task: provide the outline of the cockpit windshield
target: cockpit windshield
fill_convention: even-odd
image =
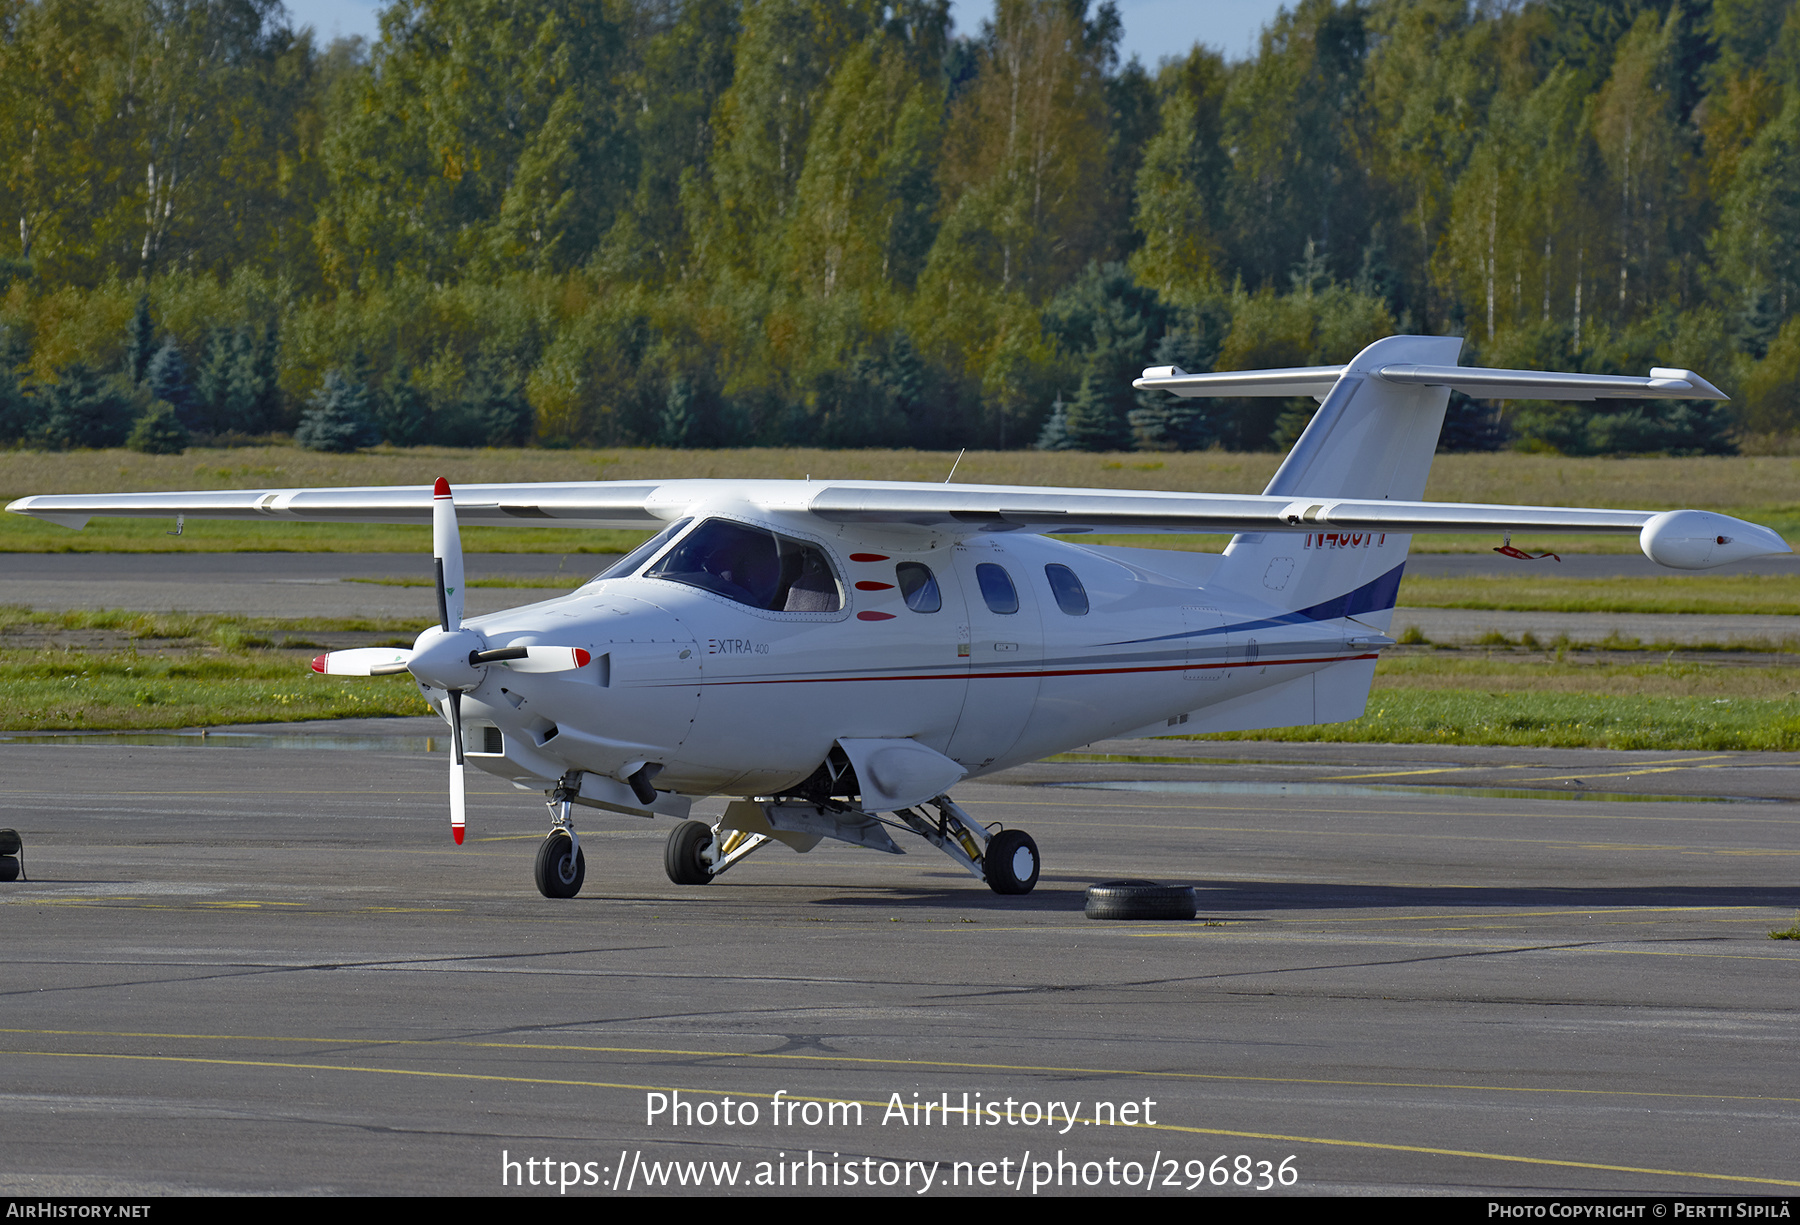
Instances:
[[[588,582],[597,582],[604,579],[628,577],[692,522],[692,518],[684,518],[671,524],[632,551],[592,578]]]
[[[764,529],[717,518],[700,525],[644,573],[644,577],[661,578],[697,587],[759,609],[790,612],[837,612],[843,607],[840,587],[823,551],[815,546]]]

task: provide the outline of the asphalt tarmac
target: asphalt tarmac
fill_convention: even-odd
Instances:
[[[444,828],[444,753],[423,751],[429,720],[218,732],[185,748],[88,741],[0,744],[0,822],[24,833],[29,880],[1,885],[0,1192],[24,1196],[222,1192],[563,1195],[669,1194],[792,1192],[823,1194],[1110,1194],[1169,1194],[1479,1193],[1788,1194],[1800,1183],[1800,1072],[1793,1058],[1800,942],[1769,940],[1800,908],[1800,755],[1115,741],[956,789],[972,813],[1034,834],[1046,867],[1030,897],[1000,899],[915,838],[902,859],[829,843],[804,856],[769,847],[706,888],[670,885],[660,867],[669,822],[582,814],[587,881],[578,899],[549,902],[529,882],[544,811],[535,797],[474,773],[468,845],[453,848]],[[1193,922],[1090,922],[1081,912],[1086,885],[1124,876],[1195,885],[1202,909]]]
[[[430,557],[406,554],[192,554],[12,554],[0,559],[0,602],[47,610],[119,608],[144,611],[196,611],[263,617],[364,617],[430,619],[433,608],[430,586],[401,586],[397,582],[430,583]],[[1777,644],[1800,639],[1800,618],[1766,615],[1604,614],[1401,608],[1395,611],[1394,628],[1417,627],[1431,642],[1466,643],[1497,632],[1516,640],[1528,632],[1547,642],[1565,634],[1573,642],[1600,642],[1610,638],[1672,644]],[[586,554],[468,554],[467,610],[473,616],[551,597],[556,587],[480,587],[480,581],[500,577],[535,579],[567,578],[571,588],[611,564],[612,556]],[[1638,555],[1571,555],[1562,562],[1519,563],[1492,555],[1422,554],[1408,559],[1408,573],[1423,575],[1520,574],[1522,566],[1556,567],[1557,574],[1579,579],[1670,574]],[[1796,572],[1800,558],[1782,557],[1719,568],[1709,574]]]

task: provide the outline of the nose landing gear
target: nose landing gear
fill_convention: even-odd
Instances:
[[[550,805],[552,812],[552,828],[538,849],[534,866],[534,879],[540,893],[547,898],[565,899],[576,897],[585,879],[585,859],[572,822],[571,802],[565,799]]]

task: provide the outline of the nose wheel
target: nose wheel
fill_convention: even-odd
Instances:
[[[566,832],[557,829],[548,835],[540,845],[534,865],[534,881],[543,897],[560,899],[573,898],[579,893],[585,878],[585,857],[582,850]]]

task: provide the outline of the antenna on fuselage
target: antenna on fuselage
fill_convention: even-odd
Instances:
[[[959,451],[958,457],[953,463],[951,470],[944,483],[948,484],[953,477],[955,471],[966,451],[966,447]]]

